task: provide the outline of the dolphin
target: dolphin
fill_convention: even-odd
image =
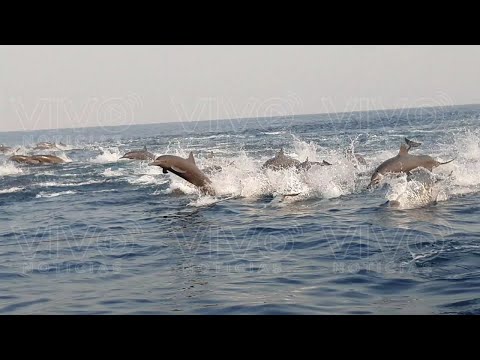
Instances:
[[[279,152],[276,154],[274,158],[268,160],[262,165],[262,169],[264,169],[268,168],[274,170],[278,170],[300,165],[301,164],[299,160],[294,159],[284,154],[284,151],[282,147]]]
[[[190,152],[189,157],[185,159],[178,156],[170,155],[163,155],[157,158],[150,166],[158,166],[162,168],[165,175],[168,171],[180,177],[199,188],[202,193],[214,196],[215,192],[211,185],[211,180],[197,167],[194,159],[193,152]]]
[[[347,148],[344,153],[345,157],[350,161],[355,163],[355,162],[362,165],[367,165],[367,163],[363,156],[359,154],[355,153],[354,153],[353,149],[349,148]]]
[[[223,167],[218,165],[213,165],[202,169],[205,174],[211,174],[217,172],[219,172],[223,170]]]
[[[9,158],[9,160],[19,163],[22,163],[30,165],[56,164],[64,163],[66,162],[62,159],[56,156],[50,155],[37,155],[31,156],[19,155],[15,155]]]
[[[324,166],[328,166],[333,165],[324,160],[321,162],[310,162],[307,156],[307,159],[303,162],[297,165],[296,166],[297,170],[303,170],[308,171],[313,165]]]
[[[143,161],[146,160],[155,160],[155,155],[149,152],[148,151],[146,146],[144,146],[143,150],[132,151],[125,154],[121,159],[141,160]]]
[[[21,155],[16,155],[12,156],[8,159],[11,161],[19,163],[27,163],[28,159],[30,158],[29,156]]]
[[[39,143],[34,147],[34,150],[43,150],[54,149],[58,149],[58,148],[55,143],[43,142]]]
[[[7,153],[12,151],[12,148],[7,146],[1,145],[0,146],[0,153]]]
[[[59,164],[64,163],[66,162],[62,159],[56,156],[50,155],[35,155],[30,157],[32,161],[37,161],[41,164]]]
[[[374,185],[378,184],[384,175],[390,173],[406,173],[408,174],[413,170],[419,167],[422,167],[430,171],[434,168],[452,162],[455,158],[446,162],[440,162],[427,155],[410,155],[409,150],[413,147],[418,147],[420,143],[408,142],[406,140],[406,144],[402,144],[399,152],[396,156],[385,161],[377,167],[371,177],[371,181],[367,188],[367,189]]]

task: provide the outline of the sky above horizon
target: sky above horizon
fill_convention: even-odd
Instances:
[[[0,46],[0,132],[7,131],[142,124],[166,122],[245,118],[356,111],[480,103],[480,46],[291,46],[175,46],[169,45],[147,46],[5,46]]]

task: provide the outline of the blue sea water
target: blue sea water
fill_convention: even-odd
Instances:
[[[19,154],[32,152],[31,145],[45,140],[65,143],[53,153],[69,161],[63,165],[28,167],[9,162],[9,154],[0,155],[0,314],[480,314],[480,143],[480,105],[231,120],[9,133],[0,133],[0,143],[13,147]],[[123,153],[145,146],[156,155],[173,154],[187,157],[191,150],[200,169],[216,165],[222,168],[209,174],[218,196],[204,196],[184,180],[141,162],[119,160]],[[421,171],[408,182],[405,175],[385,178],[376,189],[365,189],[376,166],[397,153],[405,136],[423,144],[413,154],[427,154],[444,161],[456,158],[452,163],[435,168],[432,175]],[[260,170],[261,165],[283,147],[287,154],[299,160],[328,161],[333,166],[313,167],[306,172]],[[367,164],[362,165],[344,155],[347,148],[365,157]]]

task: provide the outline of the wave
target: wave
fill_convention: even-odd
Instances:
[[[9,189],[0,190],[0,194],[7,194],[19,192],[25,189],[22,187],[13,187]]]
[[[51,193],[41,192],[35,196],[37,197],[35,198],[52,198],[67,195],[72,195],[78,193],[74,191],[63,191],[65,192]]]

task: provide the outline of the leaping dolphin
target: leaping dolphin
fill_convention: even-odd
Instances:
[[[125,154],[121,159],[141,160],[143,161],[148,160],[155,160],[155,155],[149,152],[148,151],[146,146],[144,146],[143,150],[132,151]]]
[[[284,151],[282,147],[279,152],[276,154],[274,158],[268,160],[262,165],[262,169],[266,169],[266,168],[274,170],[286,169],[291,167],[300,165],[300,161],[292,158],[291,157],[284,154]]]
[[[303,162],[295,166],[299,170],[303,170],[308,171],[313,165],[324,166],[331,166],[332,164],[324,160],[321,162],[313,162],[309,161],[308,156],[307,159]]]
[[[158,166],[162,168],[165,175],[168,171],[180,177],[199,188],[202,193],[210,195],[215,195],[215,191],[211,185],[211,180],[197,167],[194,159],[193,152],[190,152],[189,157],[185,159],[178,156],[170,155],[163,155],[157,158],[150,166]]]
[[[419,167],[422,167],[430,171],[434,168],[452,162],[455,158],[446,162],[440,162],[427,155],[410,155],[409,151],[412,147],[416,147],[420,146],[420,143],[413,142],[405,138],[406,144],[402,144],[399,152],[396,156],[385,161],[380,165],[376,169],[372,175],[370,184],[367,187],[367,189],[374,185],[378,184],[384,175],[388,173],[406,173],[408,174],[413,170]]]
[[[278,170],[290,168],[294,167],[300,170],[306,170],[310,169],[312,165],[321,165],[319,166],[332,165],[326,161],[320,162],[311,162],[307,159],[303,162],[302,162],[284,154],[283,148],[278,152],[274,158],[268,160],[262,165],[262,169],[267,169]]]

